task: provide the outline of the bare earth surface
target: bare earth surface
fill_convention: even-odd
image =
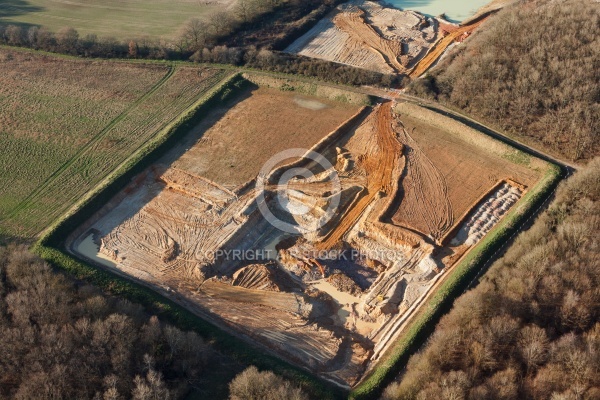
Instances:
[[[488,18],[482,15],[503,8],[510,0],[492,2],[460,25],[448,21],[439,17],[431,17],[412,10],[409,3],[404,10],[388,7],[372,1],[360,0],[352,0],[340,5],[320,21],[309,31],[289,46],[285,51],[302,55],[350,65],[383,73],[393,73],[406,74],[412,78],[420,77],[437,62],[451,47],[464,41]]]
[[[292,147],[309,148],[357,111],[358,107],[344,104],[321,98],[313,98],[293,93],[288,93],[273,89],[259,88],[245,93],[246,99],[227,111],[208,131],[203,132],[197,143],[174,162],[173,166],[204,177],[228,187],[234,187],[253,179],[258,173],[263,164],[273,155]],[[202,132],[206,126],[202,125],[195,132]]]
[[[540,177],[540,173],[527,166],[516,164],[501,155],[495,155],[479,143],[466,140],[411,116],[402,116],[401,120],[404,128],[401,132],[401,141],[405,144],[408,167],[402,181],[399,196],[399,205],[392,219],[395,224],[404,224],[426,234],[437,240],[441,239],[453,226],[497,181],[509,179],[527,186],[533,185]]]
[[[546,165],[538,160],[516,158],[511,149],[465,127],[433,118],[426,109],[383,101],[367,108],[261,87],[242,94],[238,102],[214,111],[183,143],[139,177],[72,235],[70,250],[125,275],[135,277],[224,328],[229,329],[291,361],[344,386],[353,386],[399,333],[401,324],[415,312],[435,283],[505,215],[540,176]],[[307,146],[323,155],[332,166],[328,169],[303,158],[290,160],[267,175],[264,188],[252,183],[264,162],[280,150]],[[284,233],[269,222],[259,210],[262,206],[295,229]],[[281,178],[296,167],[311,171],[311,176],[297,176],[283,182]],[[261,257],[249,259],[224,256],[234,251]],[[327,207],[338,202],[335,212],[330,214]],[[337,176],[339,186],[331,184]]]
[[[402,11],[397,9],[384,7],[377,3],[369,1],[355,0],[341,5],[309,31],[289,46],[286,51],[292,53],[298,53],[306,56],[328,60],[385,73],[397,72],[402,73],[408,71],[422,57],[438,38],[437,21],[412,11]]]

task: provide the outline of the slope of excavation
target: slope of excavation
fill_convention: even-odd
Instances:
[[[351,65],[384,73],[405,72],[415,64],[435,41],[438,35],[436,21],[414,12],[385,7],[372,1],[355,0],[341,5],[288,47],[285,52],[297,53],[307,56]]]
[[[402,54],[402,42],[387,39],[379,35],[372,26],[368,25],[365,20],[364,11],[360,10],[359,12],[353,13],[341,13],[335,16],[333,20],[335,26],[348,34],[351,42],[357,42],[358,46],[364,46],[369,50],[378,53],[386,64],[396,72],[401,72],[404,68],[398,59]]]
[[[219,299],[244,303],[250,303],[260,306],[264,306],[297,314],[304,318],[310,317],[313,312],[313,306],[302,294],[298,294],[282,292],[274,292],[257,289],[249,289],[212,279],[207,279],[201,286],[199,290],[204,294],[211,297]]]
[[[469,216],[461,226],[456,235],[452,240],[450,244],[454,246],[463,245],[472,246],[488,233],[491,229],[523,195],[524,189],[513,182],[503,182],[498,189],[494,190],[490,195],[471,212]]]
[[[178,287],[178,292],[183,292],[186,299],[186,306],[197,312],[204,317],[243,333],[246,337],[292,361],[316,370],[326,371],[331,369],[331,362],[340,353],[344,356],[347,350],[342,346],[343,340],[330,329],[308,320],[302,315],[303,309],[292,302],[288,303],[291,308],[285,309],[282,305],[275,303],[275,307],[269,306],[271,296],[273,292],[265,291],[262,299],[267,302],[266,306],[257,305],[251,302],[244,302],[235,297],[229,299],[219,298],[219,291],[229,289],[226,285],[222,284],[218,287],[208,283],[204,289],[208,289],[214,297],[208,296],[200,290],[190,288],[186,291],[184,287]],[[326,300],[314,299],[306,296],[307,301],[302,303],[307,311],[316,315],[333,313],[333,303],[330,309]],[[286,293],[282,295],[291,296],[295,295]],[[236,287],[228,286],[235,291]]]
[[[326,237],[323,241],[318,244],[318,248],[327,250],[339,243],[350,228],[354,225],[361,215],[376,196],[390,195],[390,174],[398,163],[402,153],[402,147],[395,137],[392,127],[391,101],[378,107],[364,123],[374,129],[375,142],[368,152],[357,157],[362,168],[367,171],[366,194],[345,214],[340,222]]]

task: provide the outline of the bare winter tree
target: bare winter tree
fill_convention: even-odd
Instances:
[[[70,27],[66,27],[59,30],[56,35],[57,42],[61,50],[61,51],[69,53],[76,54],[78,44],[79,36],[78,31]]]
[[[198,50],[207,44],[211,36],[210,31],[211,28],[208,22],[195,18],[188,21],[184,26],[181,35],[186,45],[186,51],[194,52]]]
[[[230,400],[278,400],[282,399],[295,400],[308,400],[308,396],[298,387],[276,375],[271,372],[259,372],[256,367],[251,366],[239,374],[230,384]]]
[[[201,378],[211,350],[195,332],[185,332],[162,323],[155,317],[150,317],[142,307],[128,301],[104,296],[100,290],[86,284],[78,287],[28,252],[24,247],[0,247],[0,372],[0,397],[21,399],[94,398],[112,400],[129,398],[144,399],[163,399],[183,397],[191,388],[188,382]],[[163,373],[170,378],[167,382]]]
[[[597,2],[571,0],[559,2],[544,0],[536,0],[508,7],[489,19],[470,39],[450,53],[444,61],[426,77],[412,83],[410,90],[415,94],[434,98],[465,110],[505,130],[525,137],[570,159],[589,159],[600,154],[600,106],[598,99],[600,46],[596,45],[600,32],[600,9]],[[521,22],[531,15],[535,16],[535,25],[525,24]]]

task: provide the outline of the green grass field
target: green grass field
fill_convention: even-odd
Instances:
[[[29,238],[39,233],[136,151],[182,114],[210,89],[231,73],[217,69],[213,69],[89,61],[53,57],[4,49],[0,49],[0,187],[0,234]]]
[[[100,37],[115,37],[119,39],[128,39],[146,36],[153,38],[172,38],[183,24],[191,18],[200,18],[208,15],[212,12],[225,9],[232,4],[234,0],[76,0],[0,0],[0,23],[11,23],[29,25],[45,26],[52,31],[56,31],[64,27],[72,27],[78,30],[81,36],[92,32]]]

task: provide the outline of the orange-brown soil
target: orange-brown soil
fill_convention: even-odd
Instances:
[[[265,162],[272,156],[291,147],[309,148],[333,130],[342,122],[348,119],[359,110],[359,106],[337,102],[322,98],[317,98],[260,87],[246,92],[245,99],[226,111],[222,117],[213,125],[201,124],[197,130],[201,134],[196,143],[191,143],[188,150],[173,162],[173,166],[231,189],[247,182],[256,176]]]
[[[402,180],[397,210],[391,219],[394,224],[414,229],[439,241],[489,189],[502,179],[511,179],[526,186],[532,186],[540,177],[539,173],[524,165],[518,165],[498,155],[492,154],[483,147],[452,134],[418,119],[405,115],[400,117],[403,126],[399,138],[406,148],[407,167]]]
[[[483,23],[488,17],[484,17],[476,22],[454,29],[436,43],[430,50],[418,63],[409,74],[412,79],[420,76],[426,72],[442,55],[447,48],[454,42],[461,42]]]
[[[369,117],[363,125],[374,128],[374,145],[367,147],[368,151],[360,156],[359,165],[367,171],[366,192],[347,212],[339,223],[317,246],[321,249],[329,249],[338,244],[351,227],[355,225],[359,218],[377,195],[393,195],[391,188],[391,172],[402,155],[402,147],[398,141],[392,127],[393,120],[391,110],[391,101],[380,105]]]

